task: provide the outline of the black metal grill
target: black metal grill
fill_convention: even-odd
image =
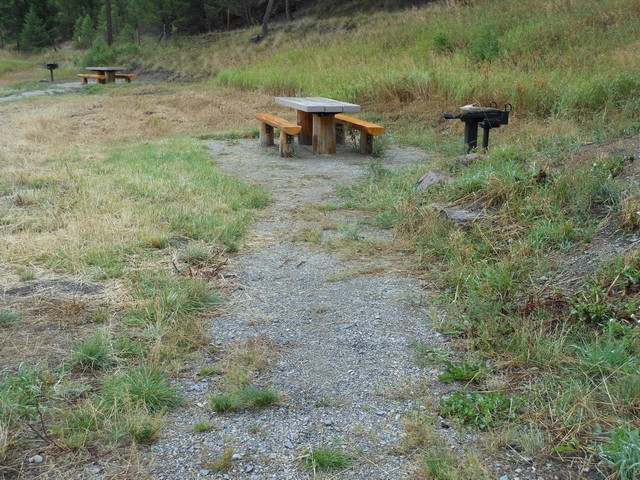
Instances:
[[[59,67],[58,63],[45,63],[44,66],[44,68],[48,69],[50,71],[51,79],[52,84],[54,80],[53,70],[57,69]]]
[[[487,150],[489,142],[489,133],[491,129],[498,128],[503,125],[507,125],[509,120],[509,114],[512,110],[511,104],[507,103],[503,109],[498,109],[496,103],[492,102],[489,107],[466,106],[460,108],[462,113],[457,114],[445,113],[441,116],[446,119],[459,119],[465,123],[464,141],[466,153],[470,153],[477,148],[477,144],[478,126],[484,129],[483,137],[482,148]]]

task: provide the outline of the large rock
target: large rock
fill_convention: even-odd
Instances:
[[[426,173],[422,175],[420,179],[416,182],[415,189],[417,193],[422,193],[426,192],[435,185],[448,180],[451,176],[447,173],[438,169],[429,169]]]

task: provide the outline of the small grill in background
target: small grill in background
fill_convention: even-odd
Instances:
[[[44,68],[48,69],[50,71],[51,79],[52,84],[54,81],[54,77],[53,70],[57,69],[59,67],[58,63],[45,63],[44,66]]]
[[[496,102],[491,102],[489,107],[480,107],[472,105],[460,107],[461,114],[444,113],[442,117],[446,119],[459,119],[465,123],[464,141],[466,153],[470,153],[477,148],[478,127],[482,127],[484,131],[483,135],[482,148],[487,150],[489,142],[489,133],[491,129],[498,128],[503,125],[507,125],[509,120],[509,114],[512,110],[511,104],[507,103],[503,109],[497,108]]]

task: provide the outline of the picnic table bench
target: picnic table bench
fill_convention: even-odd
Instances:
[[[95,74],[77,74],[79,75],[77,76],[81,78],[83,84],[88,84],[88,80],[91,79],[95,79],[97,84],[98,83],[105,83],[105,79],[106,79],[105,75]]]
[[[260,139],[261,145],[266,146],[274,145],[274,138],[273,129],[276,128],[280,130],[279,147],[279,153],[281,157],[287,158],[292,156],[294,152],[294,136],[301,131],[302,127],[282,118],[272,114],[263,113],[254,115],[260,122]]]
[[[136,74],[126,73],[115,73],[115,79],[123,79],[128,83],[130,83],[132,79],[136,78]]]
[[[360,131],[360,153],[367,155],[371,154],[373,150],[373,137],[384,133],[384,127],[361,119],[340,114],[335,114],[336,128],[336,139],[337,143],[344,143],[344,124],[349,125],[350,127]]]

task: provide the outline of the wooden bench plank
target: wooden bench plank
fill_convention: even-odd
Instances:
[[[339,142],[344,143],[344,131],[343,124],[349,124],[351,127],[360,131],[360,154],[370,155],[373,151],[373,137],[384,133],[384,127],[358,118],[347,116],[342,114],[338,114],[335,116],[336,124],[340,126],[340,130],[336,132],[336,136]]]
[[[337,122],[345,122],[351,124],[354,128],[365,131],[369,134],[375,136],[379,135],[384,133],[384,127],[358,118],[352,117],[342,114],[336,114],[335,118]]]
[[[284,132],[289,135],[297,135],[300,131],[302,127],[294,123],[284,119],[272,114],[268,114],[255,114],[255,118],[262,122],[267,124]]]
[[[116,79],[123,79],[128,83],[130,83],[132,79],[136,78],[136,74],[118,73],[116,73],[115,76]]]
[[[84,85],[88,83],[88,79],[96,79],[96,81],[100,82],[104,82],[106,77],[104,76],[106,75],[92,74],[77,74],[81,79]]]

